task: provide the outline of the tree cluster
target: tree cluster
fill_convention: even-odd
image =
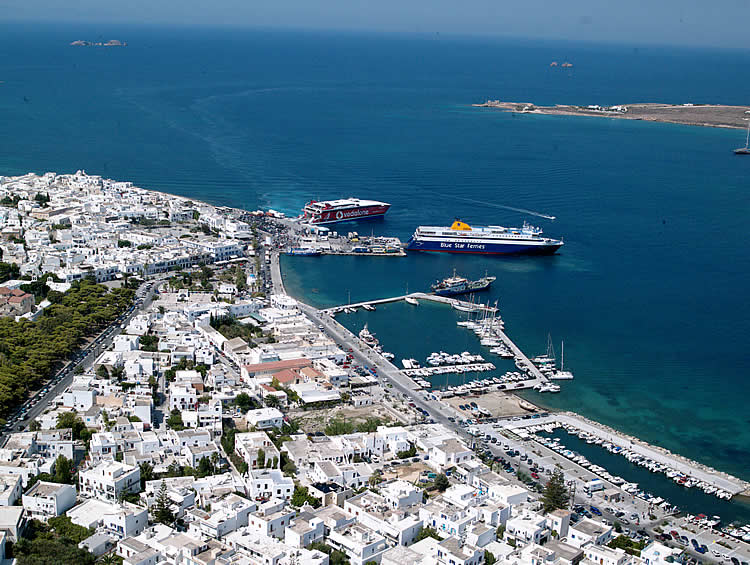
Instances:
[[[262,337],[262,330],[258,327],[247,324],[240,323],[234,316],[216,316],[211,315],[209,321],[210,326],[219,332],[227,339],[232,339],[239,337],[246,341],[250,347],[254,347],[253,338]]]
[[[65,515],[48,519],[48,525],[34,519],[28,524],[23,536],[13,547],[13,552],[17,565],[58,565],[62,563],[74,563],[78,565],[94,565],[94,555],[83,549],[78,548],[78,543],[92,535],[93,531],[71,523],[70,518]]]
[[[133,291],[128,289],[115,289],[110,291],[104,286],[88,280],[74,283],[67,293],[59,296],[59,301],[46,308],[38,320],[33,322],[25,319],[17,322],[12,318],[0,318],[0,413],[5,414],[23,401],[28,391],[35,389],[51,375],[56,368],[80,346],[85,337],[94,335],[126,309],[132,301]]]

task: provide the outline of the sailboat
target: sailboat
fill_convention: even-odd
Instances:
[[[734,154],[739,155],[745,155],[750,154],[750,121],[748,121],[748,126],[746,138],[746,144],[744,147],[738,148],[734,150]]]
[[[553,373],[550,377],[551,379],[560,380],[566,380],[573,379],[574,375],[569,371],[564,371],[564,340],[561,343],[561,359],[560,370]]]
[[[537,356],[531,359],[532,362],[539,365],[554,365],[555,361],[555,354],[551,336],[552,335],[548,334],[547,345],[547,349],[545,354]]]

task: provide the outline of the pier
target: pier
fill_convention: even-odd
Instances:
[[[327,314],[337,313],[342,311],[346,308],[353,309],[361,308],[365,306],[375,306],[383,304],[401,301],[411,298],[418,300],[426,300],[446,304],[452,306],[456,305],[467,308],[472,308],[478,312],[496,312],[497,308],[488,305],[476,304],[452,298],[419,292],[392,297],[372,300],[349,304],[328,308],[320,311]]]

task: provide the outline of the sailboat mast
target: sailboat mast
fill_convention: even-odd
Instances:
[[[561,371],[564,370],[564,340],[561,340]]]

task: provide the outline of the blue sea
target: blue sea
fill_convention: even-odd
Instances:
[[[526,219],[566,242],[560,253],[552,257],[506,258],[417,254],[404,258],[321,257],[284,259],[286,286],[294,295],[321,306],[421,290],[455,270],[471,277],[492,273],[498,278],[486,299],[499,302],[509,335],[529,353],[544,352],[549,334],[557,347],[565,340],[565,363],[577,376],[557,396],[528,396],[550,407],[575,411],[725,471],[750,479],[749,355],[750,309],[746,295],[750,256],[747,251],[750,161],[730,152],[745,141],[742,131],[607,119],[517,115],[470,106],[489,98],[543,104],[621,104],[647,102],[746,104],[750,96],[750,51],[453,37],[147,27],[78,27],[0,23],[0,174],[85,170],[154,189],[247,209],[272,208],[295,214],[308,199],[347,196],[371,197],[392,202],[392,209],[382,222],[351,224],[344,229],[407,238],[419,224],[445,225],[458,216],[469,223],[517,225]],[[396,305],[341,320],[355,329],[367,322],[399,357],[423,357],[431,351],[482,351],[474,339],[455,325],[455,313],[440,307]],[[72,39],[128,41],[126,48],[71,48]],[[573,62],[571,69],[549,67],[552,60]],[[554,222],[510,207],[557,217]]]

